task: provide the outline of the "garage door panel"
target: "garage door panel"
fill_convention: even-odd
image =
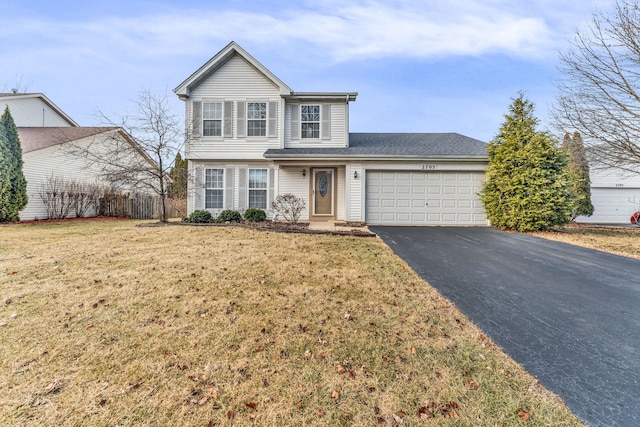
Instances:
[[[453,186],[445,186],[443,187],[442,188],[442,194],[456,194],[456,192],[457,188]]]
[[[603,223],[614,223],[629,224],[631,216],[634,212],[640,210],[640,188],[591,188],[591,200],[594,207],[594,214],[590,217],[579,216],[576,220],[580,222]]]
[[[397,199],[396,206],[396,207],[401,208],[406,208],[411,207],[411,200],[409,199]]]
[[[409,172],[385,171],[366,171],[366,209],[365,220],[371,224],[400,224],[435,225],[439,224],[460,225],[486,225],[486,217],[483,206],[479,198],[478,193],[484,179],[484,172],[433,172],[429,171]]]

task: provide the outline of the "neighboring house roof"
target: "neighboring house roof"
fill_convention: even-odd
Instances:
[[[432,158],[451,159],[488,160],[487,144],[479,140],[455,133],[349,133],[349,147],[339,148],[298,148],[270,149],[265,152],[264,157],[269,159],[324,158],[346,158],[350,159],[359,158],[365,159],[384,158]]]
[[[232,41],[224,48],[202,66],[178,86],[173,91],[180,97],[186,99],[188,98],[192,89],[196,87],[236,54],[242,57],[257,70],[276,85],[282,95],[288,95],[293,91],[288,86],[241,47],[236,42]]]
[[[18,133],[20,140],[23,153],[27,153],[68,142],[75,141],[87,137],[99,134],[119,128],[113,127],[18,127]]]
[[[63,111],[42,93],[0,93],[0,106],[2,106],[2,99],[18,99],[35,98],[39,98],[46,104],[51,108],[56,111],[59,115],[73,127],[77,127],[80,126]],[[4,109],[4,107],[1,108]]]

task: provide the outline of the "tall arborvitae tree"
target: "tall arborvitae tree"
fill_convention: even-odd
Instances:
[[[14,121],[7,105],[0,119],[0,222],[18,221],[19,217],[19,213],[27,204],[26,180],[23,173],[23,169],[22,151],[17,129]]]
[[[594,209],[591,200],[591,188],[589,172],[589,164],[587,159],[586,152],[580,133],[576,131],[572,136],[568,133],[565,134],[562,147],[569,157],[569,170],[572,182],[572,191],[574,199],[574,204],[572,214],[572,220],[581,215],[588,216],[592,216]]]
[[[572,209],[571,183],[567,166],[568,159],[564,151],[556,147],[554,140],[548,133],[536,131],[538,120],[533,114],[534,105],[521,94],[510,106],[505,121],[498,134],[488,145],[489,162],[486,181],[481,194],[487,215],[492,225],[505,229],[524,231],[544,230],[570,221]]]
[[[170,190],[169,192],[171,197],[182,198],[187,198],[188,170],[188,160],[182,158],[181,154],[178,152],[175,157],[174,164],[169,173],[171,179]]]

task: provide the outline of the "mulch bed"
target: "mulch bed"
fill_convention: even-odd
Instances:
[[[162,223],[158,222],[139,224],[140,227],[157,227],[177,225],[182,226],[211,227],[226,227],[231,226],[240,227],[264,231],[270,231],[284,233],[317,234],[332,235],[340,235],[366,237],[372,237],[376,235],[366,230],[360,230],[344,227],[344,230],[339,229],[333,230],[314,230],[308,228],[309,223],[299,223],[293,224],[281,222],[264,221],[258,222],[252,222],[244,221],[233,223],[194,223],[176,222]]]

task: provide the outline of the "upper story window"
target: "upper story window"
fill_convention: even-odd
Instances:
[[[300,110],[301,132],[301,139],[320,139],[320,105],[302,105]]]
[[[267,136],[267,102],[249,102],[247,105],[247,136],[251,137],[254,136]]]
[[[202,128],[203,132],[203,136],[222,136],[223,102],[203,102],[202,107],[202,112],[203,124]]]
[[[205,209],[222,209],[224,201],[224,169],[205,169]]]

